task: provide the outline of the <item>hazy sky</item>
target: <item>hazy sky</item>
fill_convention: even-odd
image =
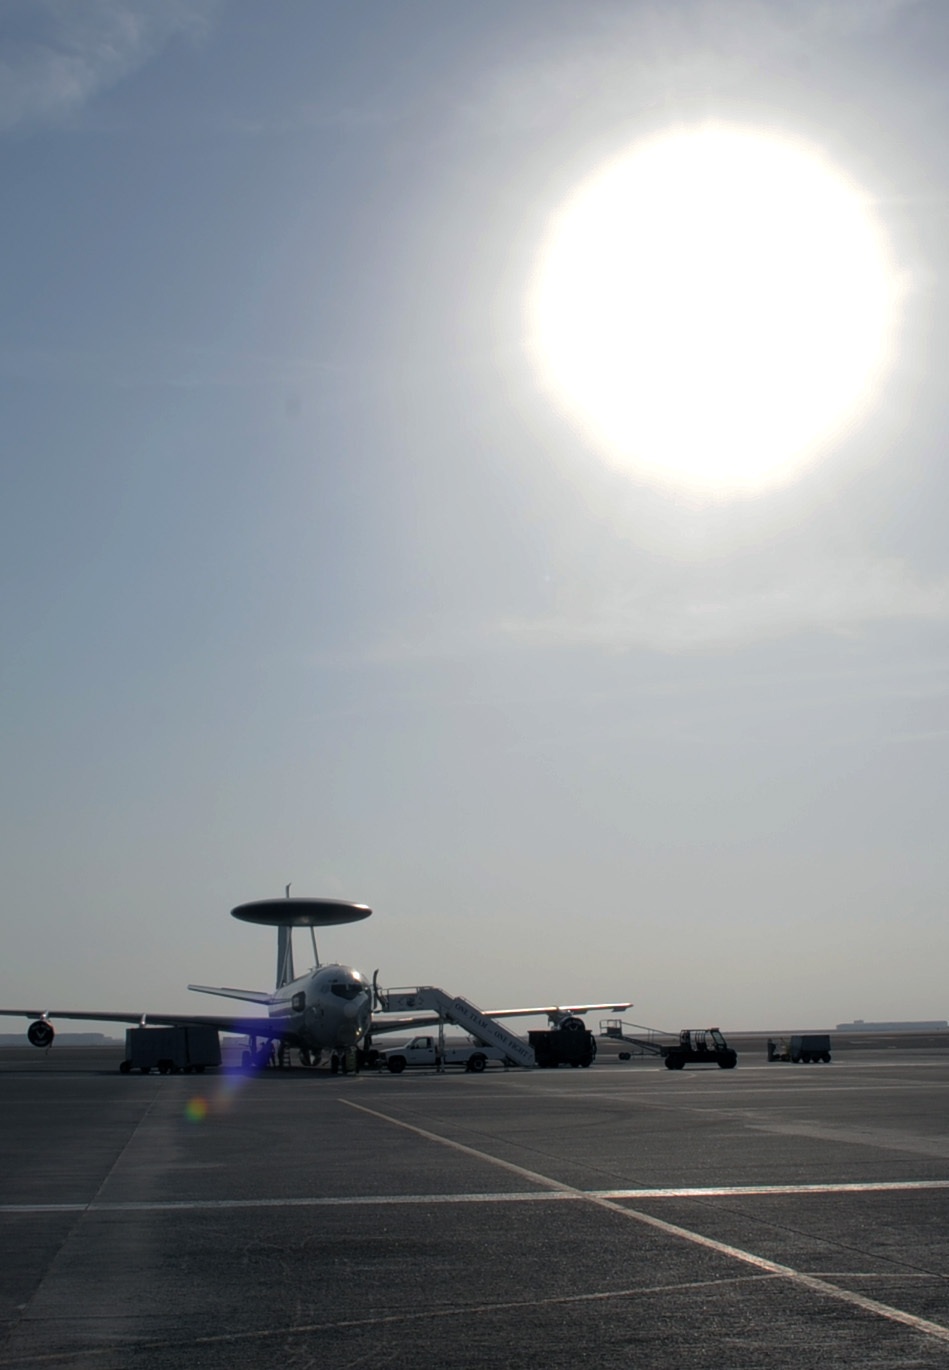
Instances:
[[[211,1011],[185,983],[272,984],[272,932],[231,922],[231,905],[292,890],[371,903],[371,921],[322,933],[319,950],[397,985],[436,983],[487,1006],[630,997],[636,1023],[806,1028],[849,1020],[948,1016],[949,540],[946,535],[949,8],[938,2],[611,3],[273,0],[6,0],[2,18],[3,307],[0,314],[3,751],[0,1005]],[[700,500],[654,488],[602,458],[541,387],[524,343],[526,290],[550,219],[583,179],[647,135],[706,120],[777,130],[815,146],[871,199],[900,275],[902,304],[893,365],[864,419],[797,481],[767,495]]]

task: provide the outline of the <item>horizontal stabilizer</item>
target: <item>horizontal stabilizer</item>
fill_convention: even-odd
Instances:
[[[272,992],[256,991],[224,987],[214,987],[188,984],[187,989],[194,991],[262,1004],[270,1004],[275,1000]]]

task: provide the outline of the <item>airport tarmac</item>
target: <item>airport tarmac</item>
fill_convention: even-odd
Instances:
[[[48,1055],[14,1047],[0,1051],[0,1368],[155,1370],[382,1365],[388,1370],[431,1367],[646,1367],[650,1370],[836,1367],[947,1367],[949,1354],[949,1050],[872,1046],[836,1052],[832,1065],[766,1064],[763,1048],[746,1049],[733,1072],[704,1067],[670,1072],[653,1062],[622,1063],[607,1043],[592,1070],[341,1076],[303,1071],[193,1076],[119,1076],[120,1049],[55,1047]]]

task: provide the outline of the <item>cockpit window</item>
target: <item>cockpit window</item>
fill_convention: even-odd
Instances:
[[[349,1000],[353,999],[366,992],[366,987],[362,984],[350,982],[336,982],[331,985],[331,992],[338,997]]]

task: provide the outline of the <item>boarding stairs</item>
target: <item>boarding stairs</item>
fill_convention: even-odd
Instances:
[[[477,1006],[460,996],[453,997],[443,990],[432,986],[377,991],[379,1007],[383,1013],[401,1013],[419,1010],[434,1012],[441,1021],[457,1025],[482,1044],[502,1050],[510,1063],[530,1068],[536,1065],[534,1052],[528,1043],[505,1027],[495,1019],[487,1017]]]
[[[656,1030],[615,1019],[600,1020],[600,1036],[606,1038],[627,1043],[634,1047],[639,1055],[650,1055],[661,1056],[665,1055],[664,1048],[655,1039],[657,1034]]]

